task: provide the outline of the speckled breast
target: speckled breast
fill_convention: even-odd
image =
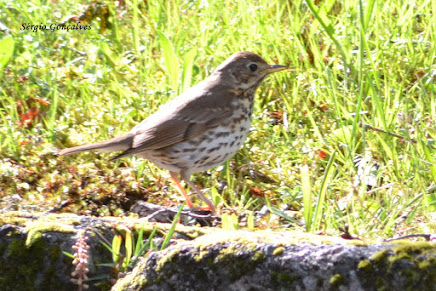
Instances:
[[[146,158],[153,162],[158,166],[178,173],[182,171],[190,174],[207,170],[221,164],[232,157],[239,149],[246,138],[251,126],[251,118],[253,107],[253,103],[251,98],[235,100],[233,115],[218,126],[210,129],[198,136],[189,140],[179,143],[149,154]]]

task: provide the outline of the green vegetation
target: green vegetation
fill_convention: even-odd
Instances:
[[[1,30],[0,35],[0,209],[46,210],[64,203],[63,211],[99,215],[122,215],[140,198],[166,206],[179,204],[178,193],[168,180],[168,172],[135,157],[109,163],[111,155],[91,153],[65,157],[54,156],[54,149],[98,141],[124,133],[176,95],[209,75],[222,61],[235,52],[245,50],[256,52],[269,62],[293,66],[294,71],[273,75],[258,90],[252,133],[235,158],[223,166],[195,176],[194,182],[211,191],[220,211],[248,216],[268,204],[282,219],[274,219],[275,215],[265,215],[256,225],[260,228],[275,228],[284,225],[337,235],[346,223],[351,234],[357,237],[389,237],[397,235],[434,231],[436,210],[436,152],[434,146],[436,131],[435,65],[436,1],[331,1],[225,1],[120,1],[104,1],[92,4],[88,14],[97,17],[88,23],[90,30],[20,30],[23,26],[59,24],[75,14],[85,26],[86,20],[79,15],[87,9],[80,1],[6,1],[0,3]]]

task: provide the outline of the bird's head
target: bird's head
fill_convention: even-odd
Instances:
[[[251,52],[240,52],[234,54],[225,61],[215,70],[214,74],[219,74],[227,84],[236,89],[240,89],[245,90],[254,88],[254,89],[258,87],[265,77],[272,73],[288,69],[289,67],[281,65],[269,65],[263,58],[256,54]]]

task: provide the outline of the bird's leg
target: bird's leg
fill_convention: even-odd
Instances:
[[[200,189],[197,188],[195,184],[191,181],[190,182],[189,176],[186,175],[182,173],[182,178],[197,194],[200,198],[202,200],[208,205],[209,209],[212,213],[212,215],[215,215],[216,211],[215,212],[215,207],[211,201],[203,195],[203,194]]]
[[[172,180],[175,184],[180,193],[183,195],[186,200],[187,204],[189,208],[193,208],[194,207],[192,202],[182,185],[181,185],[176,173],[170,171],[171,178]]]

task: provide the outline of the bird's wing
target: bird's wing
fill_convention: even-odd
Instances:
[[[175,116],[166,118],[157,124],[155,122],[151,123],[154,126],[142,129],[135,134],[132,149],[139,150],[145,150],[162,148],[179,142],[184,141],[201,134],[209,129],[219,125],[224,120],[232,115],[232,111],[228,108],[204,108],[195,116],[190,116],[187,111],[185,115],[180,113]]]
[[[209,129],[217,126],[232,115],[233,111],[229,101],[227,90],[219,90],[211,96],[204,96],[204,90],[190,90],[167,104],[135,127],[131,131],[134,135],[132,146],[116,158],[142,152],[166,147],[179,142],[184,141],[196,136],[200,135]]]

